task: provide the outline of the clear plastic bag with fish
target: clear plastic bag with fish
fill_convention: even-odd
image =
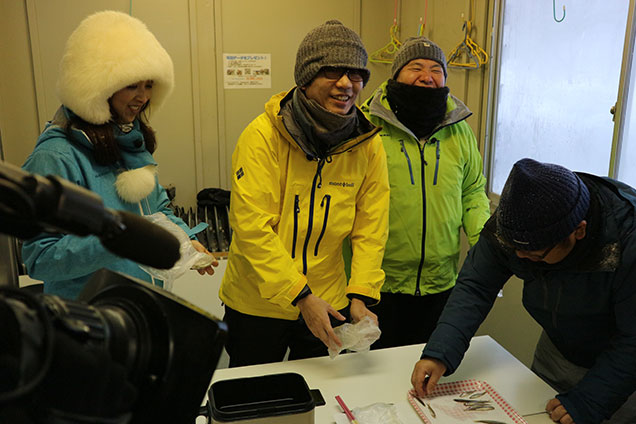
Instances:
[[[183,229],[169,219],[165,214],[159,212],[154,214],[145,216],[149,221],[161,227],[169,232],[177,238],[180,244],[180,258],[171,269],[160,269],[140,264],[140,268],[152,276],[163,281],[165,290],[171,290],[174,281],[184,274],[187,271],[193,268],[203,268],[210,265],[214,258],[206,253],[200,252],[195,249],[189,237],[183,230]]]
[[[381,331],[375,322],[370,317],[366,316],[356,323],[346,323],[333,329],[336,335],[342,343],[342,347],[335,349],[329,348],[329,356],[333,359],[341,352],[346,349],[350,351],[359,352],[368,351],[371,345],[380,337]]]

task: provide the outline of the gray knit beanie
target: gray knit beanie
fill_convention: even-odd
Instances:
[[[360,38],[354,31],[346,27],[337,20],[330,20],[325,23],[311,30],[305,37],[298,48],[294,74],[296,84],[300,87],[305,86],[311,82],[323,67],[329,66],[363,70],[364,85],[368,81],[370,73],[366,68],[368,55]]]
[[[513,248],[524,251],[539,250],[553,246],[568,236],[585,217],[590,203],[590,195],[587,186],[575,173],[559,165],[538,162],[527,158],[515,163],[503,188],[499,204],[495,212],[497,223],[497,234]]]
[[[447,75],[447,65],[445,55],[441,48],[433,42],[423,36],[416,37],[410,37],[402,44],[394,59],[391,70],[393,78],[395,79],[402,68],[411,61],[417,59],[429,59],[437,62],[442,66],[445,78]]]

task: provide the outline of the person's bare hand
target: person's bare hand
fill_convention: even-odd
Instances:
[[[418,397],[422,397],[432,393],[437,383],[446,371],[446,367],[440,360],[429,358],[419,360],[416,364],[412,373],[411,382]]]
[[[377,315],[373,313],[368,309],[363,301],[356,298],[352,298],[350,306],[350,310],[351,318],[353,323],[357,323],[367,315],[377,326],[378,324],[378,319]]]
[[[547,402],[546,410],[553,421],[562,424],[575,424],[574,420],[571,417],[565,408],[558,399],[554,398]]]
[[[217,267],[219,265],[218,261],[211,252],[208,251],[200,242],[196,240],[192,240],[191,242],[193,246],[198,252],[202,252],[208,254],[213,258],[213,262],[208,266],[204,268],[198,269],[197,268],[197,272],[201,275],[207,274],[209,275],[213,275],[215,271],[214,271],[213,267]]]
[[[340,339],[336,335],[330,323],[329,314],[339,320],[344,321],[346,318],[335,309],[327,302],[315,295],[311,294],[298,301],[297,305],[307,326],[315,337],[321,340],[328,348],[336,348],[342,346]]]

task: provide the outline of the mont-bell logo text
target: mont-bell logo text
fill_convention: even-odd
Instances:
[[[347,188],[351,188],[355,186],[355,183],[353,182],[341,181],[330,181],[329,184],[331,186],[335,186]]]

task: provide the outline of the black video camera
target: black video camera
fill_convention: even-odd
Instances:
[[[21,424],[43,423],[57,424],[98,423],[104,424],[151,423],[190,424],[194,422],[223,348],[227,332],[226,324],[170,293],[112,271],[102,270],[95,273],[76,302],[49,295],[34,296],[26,291],[13,288],[0,288],[0,423]],[[142,264],[164,269],[171,268],[180,257],[178,240],[168,232],[136,215],[107,208],[96,194],[56,176],[41,177],[0,161],[0,232],[27,239],[43,231],[67,233],[83,236],[93,234],[112,252]]]
[[[49,295],[34,296],[23,290],[0,288],[0,419],[1,423],[135,423],[194,423],[221,353],[227,332],[225,324],[170,293],[111,271],[101,269],[90,281],[76,302]]]

